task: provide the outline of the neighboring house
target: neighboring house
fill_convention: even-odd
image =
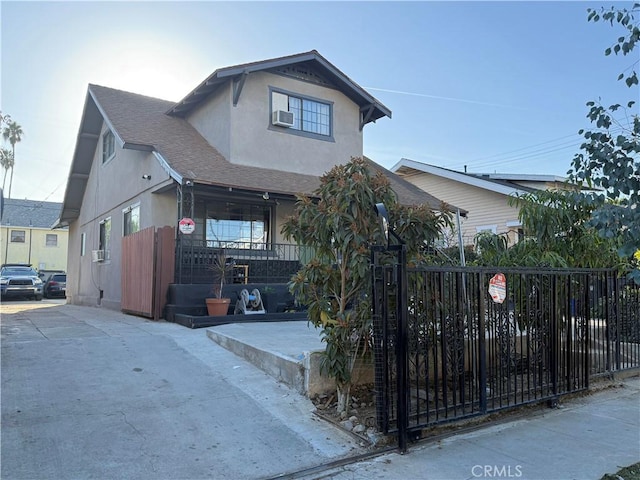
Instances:
[[[68,239],[68,229],[51,230],[60,213],[61,203],[28,200],[5,199],[1,223],[0,256],[0,263],[25,263],[30,264],[41,273],[49,271],[66,271],[67,265]]]
[[[521,174],[485,174],[460,172],[403,158],[390,169],[413,184],[448,203],[467,210],[467,216],[460,221],[464,245],[472,245],[475,235],[483,231],[490,231],[497,234],[506,234],[510,244],[516,243],[522,234],[522,227],[518,217],[519,209],[509,204],[509,198],[538,190],[560,190],[569,188],[565,178],[551,175]]]
[[[175,233],[175,284],[211,283],[211,275],[205,268],[219,248],[227,248],[240,264],[240,281],[287,281],[299,261],[293,245],[285,245],[280,232],[284,219],[294,211],[296,192],[311,194],[319,185],[319,177],[336,165],[363,155],[363,128],[369,123],[391,115],[391,111],[315,51],[217,70],[178,103],[94,85],[89,85],[58,226],[68,226],[70,235],[67,295],[69,303],[101,305],[122,309],[123,289],[123,243],[126,236],[151,227],[170,226]],[[428,204],[437,210],[440,201],[369,160],[372,169],[382,170],[389,178],[401,202],[408,204]],[[179,228],[180,221],[193,222],[193,227]]]

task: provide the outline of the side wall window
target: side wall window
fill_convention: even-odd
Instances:
[[[112,158],[115,154],[115,138],[111,130],[107,130],[103,135],[102,142],[102,162],[105,163]]]
[[[99,250],[104,250],[104,259],[106,260],[110,258],[110,248],[111,226],[111,217],[105,219],[100,222],[99,241]]]
[[[130,206],[123,210],[123,237],[139,231],[140,229],[140,204],[137,204]]]
[[[58,235],[56,234],[46,234],[46,238],[45,243],[46,247],[57,247],[58,245]]]
[[[80,242],[80,256],[84,256],[86,251],[86,233],[81,233]]]
[[[10,237],[10,242],[15,243],[25,243],[25,231],[23,230],[11,230]]]

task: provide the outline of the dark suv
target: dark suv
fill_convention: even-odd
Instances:
[[[53,273],[47,280],[44,285],[44,297],[47,298],[60,297],[64,298],[66,295],[66,273]]]
[[[42,300],[43,296],[43,283],[34,269],[29,265],[5,264],[0,269],[0,297],[31,297],[36,300]]]

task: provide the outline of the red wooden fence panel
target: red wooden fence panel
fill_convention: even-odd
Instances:
[[[156,234],[156,252],[155,275],[155,286],[154,319],[157,320],[163,316],[163,310],[166,304],[166,299],[169,284],[174,282],[175,262],[175,227],[164,226],[166,227],[159,228]]]
[[[155,227],[150,227],[141,231],[134,233],[123,238],[122,249],[121,282],[121,308],[123,312],[154,318],[154,293],[155,289],[154,276],[155,254]]]

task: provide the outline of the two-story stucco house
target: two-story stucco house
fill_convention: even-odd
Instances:
[[[474,237],[479,233],[485,231],[507,235],[510,244],[516,243],[522,234],[522,227],[519,217],[519,207],[510,204],[510,198],[539,190],[563,190],[575,187],[567,183],[567,178],[551,175],[535,174],[473,173],[461,172],[403,158],[390,169],[413,184],[452,205],[465,209],[467,213],[461,224],[464,245],[473,245]]]
[[[65,271],[67,267],[68,239],[68,229],[51,230],[60,212],[61,204],[56,202],[37,201],[33,200],[5,199],[1,222],[0,247],[0,264],[11,263],[25,263],[30,264],[41,273],[45,274],[49,271]]]
[[[315,51],[219,69],[177,103],[94,85],[89,85],[59,223],[70,228],[67,292],[68,302],[122,308],[122,299],[131,287],[123,284],[123,271],[139,258],[122,249],[126,238],[151,228],[169,226],[175,234],[175,270],[172,280],[179,284],[208,283],[211,277],[203,269],[217,248],[229,249],[237,264],[233,281],[248,282],[287,281],[299,265],[295,246],[285,245],[279,231],[286,216],[293,212],[296,193],[311,194],[319,184],[319,177],[334,166],[363,155],[363,130],[367,124],[391,115],[391,111]],[[384,170],[402,203],[440,207],[440,201],[369,160],[372,169]],[[134,268],[142,269],[157,260],[151,259]]]

